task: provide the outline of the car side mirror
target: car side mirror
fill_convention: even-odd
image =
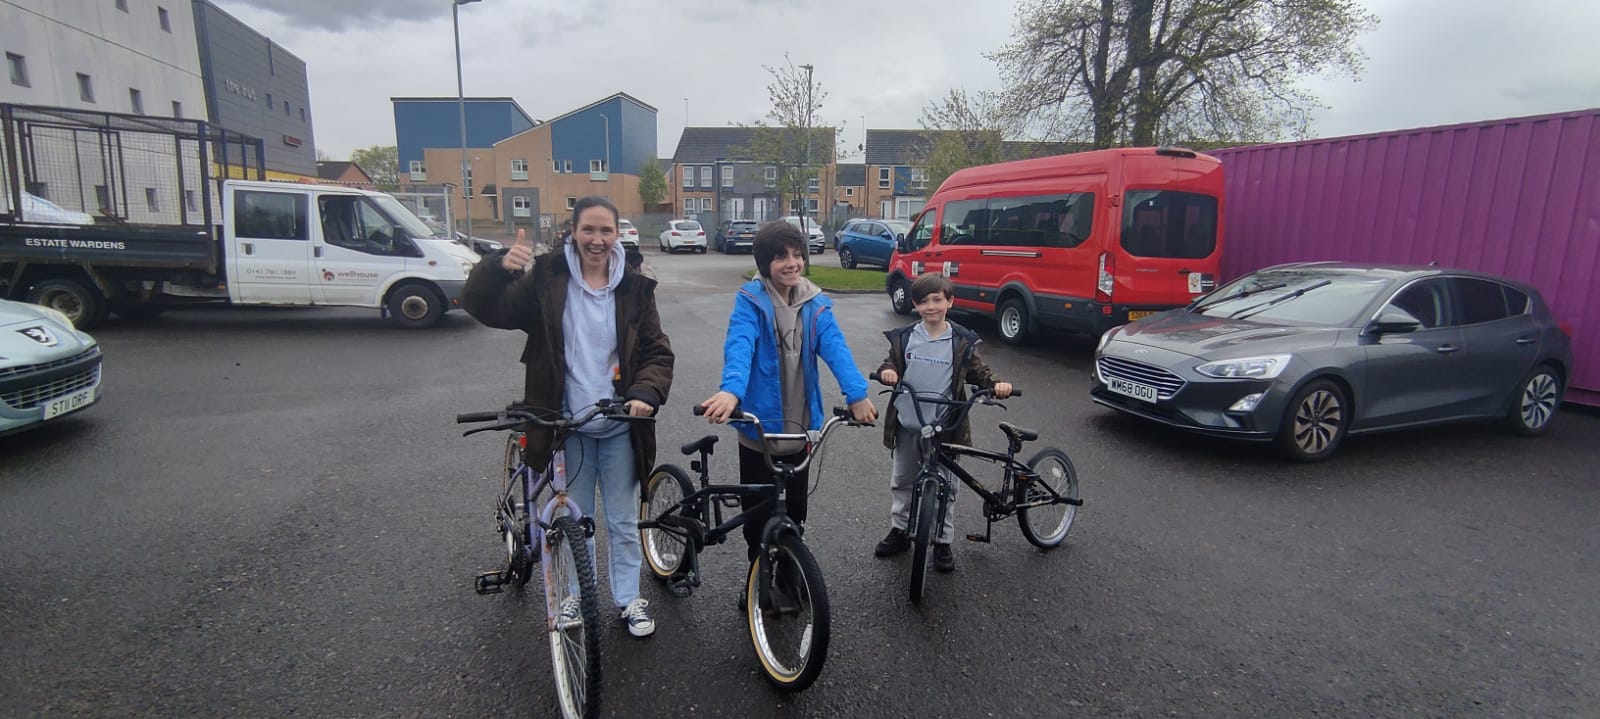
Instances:
[[[896,248],[898,252],[905,253],[910,251],[909,243],[903,234],[898,236],[896,243]]]
[[[1369,327],[1369,331],[1375,334],[1401,334],[1413,332],[1421,327],[1421,322],[1416,317],[1401,309],[1391,306],[1383,309]]]

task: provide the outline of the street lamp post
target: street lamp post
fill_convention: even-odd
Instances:
[[[472,219],[470,211],[471,185],[468,178],[469,174],[464,96],[464,89],[460,45],[458,10],[459,6],[481,0],[452,0],[452,17],[455,46],[455,56],[458,84],[458,119],[460,127],[461,170],[464,214],[466,215],[466,232],[470,243]]]
[[[801,195],[800,209],[799,214],[803,231],[809,232],[807,220],[807,207],[809,199],[810,169],[810,164],[812,148],[812,139],[810,127],[812,111],[812,79],[814,66],[810,64],[799,66],[806,71],[807,76],[806,99],[806,113],[803,125],[806,138],[806,146],[803,176],[806,183],[805,188]],[[809,250],[807,255],[809,259]]]

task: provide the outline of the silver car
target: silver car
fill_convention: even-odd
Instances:
[[[83,409],[99,400],[101,388],[101,352],[95,340],[87,334],[76,330],[68,318],[55,309],[0,299],[0,435],[20,431]]]
[[[1096,353],[1092,398],[1098,404],[1183,429],[1232,438],[1275,442],[1289,457],[1307,462],[1328,458],[1347,435],[1474,419],[1499,419],[1515,434],[1534,435],[1547,429],[1560,404],[1571,357],[1569,330],[1558,324],[1535,288],[1503,277],[1447,269],[1304,262],[1268,268],[1236,280],[1182,308],[1161,313],[1105,332]]]

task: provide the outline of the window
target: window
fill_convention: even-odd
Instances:
[[[94,97],[91,77],[83,73],[76,74],[80,95],[80,99],[85,102],[91,103],[95,102]]]
[[[572,173],[572,165],[570,160],[562,160],[562,172],[567,173]]]
[[[925,168],[910,168],[910,187],[914,190],[925,190],[927,187],[927,174]]]
[[[240,238],[306,240],[307,235],[305,219],[306,207],[306,196],[299,194],[240,190],[235,192],[234,224],[236,235]]]
[[[512,209],[514,217],[531,217],[531,204],[529,198],[524,196],[512,196]]]
[[[465,197],[469,198],[473,196],[473,169],[469,166],[465,167],[464,188]]]
[[[410,179],[417,181],[426,181],[426,173],[424,161],[418,160],[413,160],[409,162],[409,171]]]
[[[115,6],[117,10],[124,12],[128,12],[128,5],[127,0],[115,0]]]
[[[114,214],[114,210],[109,189],[107,185],[95,185],[94,190],[96,201],[96,208],[103,214]]]
[[[879,189],[890,189],[892,186],[892,168],[888,167],[879,167],[878,184]]]
[[[980,244],[1023,247],[1068,248],[1081,245],[1088,236],[1093,208],[1093,195],[1088,192],[1068,195],[1040,196],[990,199],[987,203],[986,215],[988,230]]]
[[[711,212],[714,208],[714,202],[712,198],[700,198],[699,205],[701,212]]]
[[[936,209],[925,212],[917,219],[916,223],[906,235],[911,252],[925,247],[931,241],[936,218]],[[948,216],[950,208],[946,207],[946,215]]]
[[[684,212],[685,216],[691,216],[696,213],[697,201],[695,198],[685,198],[683,201]]]
[[[598,173],[605,173],[606,169],[603,160],[596,159],[594,160],[590,160],[589,165],[589,171],[591,174]]]
[[[11,84],[23,87],[31,87],[27,72],[25,57],[17,54],[7,52],[5,55]]]
[[[182,103],[178,101],[172,101],[171,105],[172,109],[172,116],[175,118],[183,118],[183,112]]]
[[[133,114],[144,115],[144,108],[142,100],[142,92],[134,87],[129,89],[130,104]]]
[[[734,188],[734,172],[735,168],[732,166],[723,166],[721,169],[721,188]]]
[[[844,189],[844,193],[845,197],[854,197],[854,187],[848,187]]]
[[[307,115],[305,106],[299,109],[300,121],[304,124],[307,120]]]
[[[285,116],[291,116],[291,106],[290,101],[286,100],[283,105]]]
[[[197,192],[194,190],[185,190],[184,193],[186,209],[190,212],[199,212],[197,197]]]
[[[566,209],[571,210],[575,209],[577,202],[577,197],[570,196],[566,198]]]
[[[700,182],[699,184],[702,189],[709,189],[713,186],[712,179],[712,167],[708,166],[700,166],[699,171]]]
[[[401,235],[401,230],[372,202],[364,197],[329,195],[318,199],[322,220],[324,241],[333,246],[373,255],[402,256],[413,254],[416,249]]]
[[[1507,309],[1506,298],[1501,284],[1486,280],[1467,278],[1453,278],[1451,282],[1455,288],[1461,316],[1459,324],[1466,325],[1490,322],[1506,318],[1509,314]]]
[[[776,187],[778,174],[776,166],[766,166],[764,169],[764,177],[765,183],[768,188],[772,188]]]
[[[893,219],[904,219],[912,217],[922,210],[926,203],[923,198],[896,198],[895,215]]]
[[[819,200],[815,198],[808,198],[806,201],[806,205],[808,212],[817,213],[819,209]]]
[[[522,159],[513,159],[511,162],[511,180],[528,180],[528,164],[526,160]]]
[[[168,11],[162,7],[158,7],[158,17],[160,26],[162,30],[170,33],[171,31],[170,17]]]
[[[273,109],[275,107],[275,103],[273,97],[271,93],[266,93],[265,95],[266,101],[266,105],[269,110]]]
[[[695,168],[691,166],[683,166],[680,170],[682,177],[682,187],[685,189],[692,189],[694,186]]]
[[[1406,288],[1389,303],[1392,307],[1402,310],[1418,320],[1422,329],[1430,329],[1448,326],[1451,322],[1449,298],[1444,281],[1439,279],[1432,279],[1418,282]]]
[[[156,189],[148,187],[144,189],[149,212],[160,212],[160,206],[159,197]]]
[[[1502,290],[1505,296],[1509,314],[1513,316],[1530,313],[1531,306],[1529,295],[1525,293],[1509,286],[1502,285]]]
[[[808,181],[808,191],[813,193],[820,191],[820,178],[816,177],[811,177]]]
[[[1135,190],[1125,193],[1121,245],[1130,254],[1139,257],[1198,259],[1210,256],[1216,249],[1217,201],[1215,197],[1183,192],[1155,190]]]
[[[940,232],[942,245],[965,245],[988,244],[987,202],[983,200],[951,201],[944,209],[944,223]]]

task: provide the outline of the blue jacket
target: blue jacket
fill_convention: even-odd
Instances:
[[[724,363],[720,389],[739,398],[742,409],[764,420],[782,420],[781,371],[773,303],[761,281],[757,278],[744,285],[736,295],[724,347]],[[868,388],[833,314],[831,300],[820,294],[803,304],[800,314],[802,342],[801,362],[808,393],[808,429],[819,429],[825,421],[817,361],[820,356],[842,388],[847,405],[868,398]],[[776,421],[765,425],[768,432],[794,432],[795,428]],[[739,432],[751,439],[760,439],[754,427],[739,424]]]

